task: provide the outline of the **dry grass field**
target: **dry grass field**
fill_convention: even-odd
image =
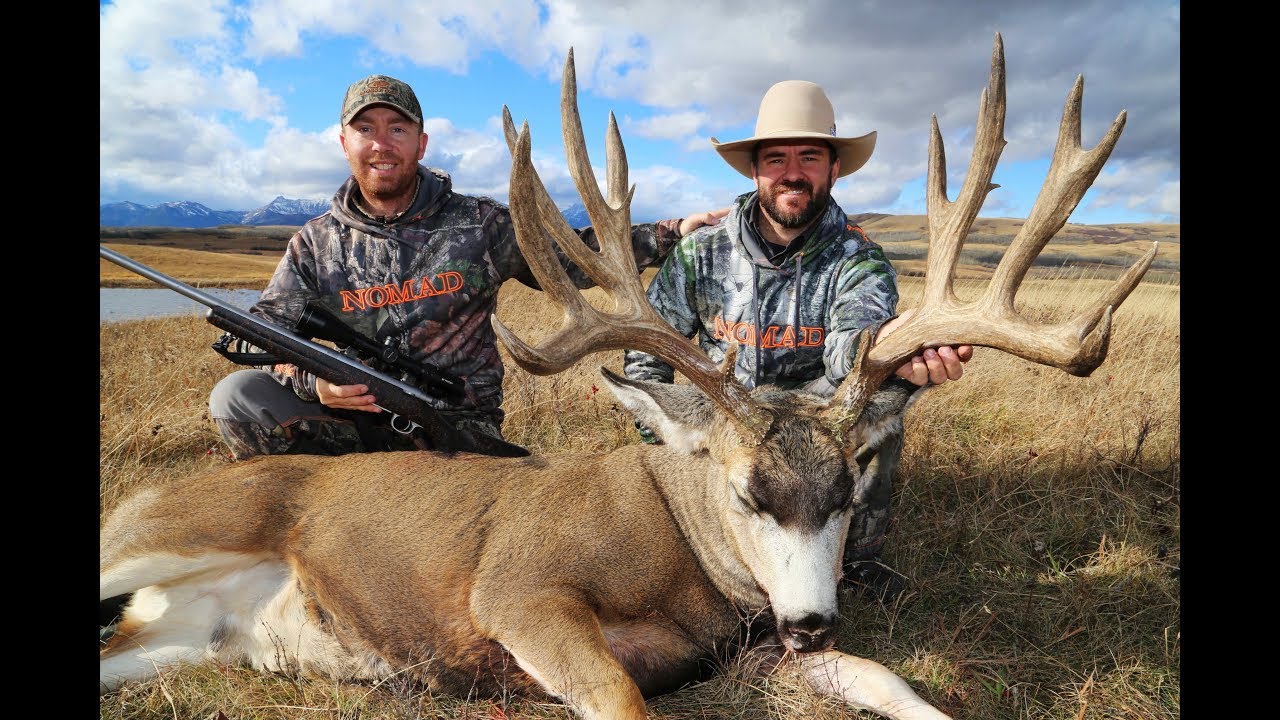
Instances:
[[[1180,263],[1180,224],[1079,225],[1068,223],[1052,240],[1033,265],[1028,277],[1061,277],[1064,269],[1082,270],[1096,276],[1115,277],[1145,253],[1154,241],[1161,243],[1161,250],[1147,277],[1151,282],[1169,282],[1177,279]],[[926,216],[865,214],[853,217],[871,238],[883,246],[899,272],[904,275],[924,276],[928,232]],[[973,224],[962,253],[958,278],[987,279],[1024,221],[1019,219],[997,218],[978,218]]]
[[[1175,265],[1157,282],[1144,281],[1116,314],[1109,358],[1090,378],[1078,378],[979,347],[962,380],[928,392],[907,418],[907,445],[895,488],[893,525],[884,558],[910,581],[906,593],[886,606],[869,597],[843,596],[839,649],[875,659],[903,676],[922,696],[959,720],[1171,720],[1180,717],[1180,294]],[[233,366],[208,349],[221,332],[193,316],[100,325],[100,500],[104,516],[128,492],[229,461],[204,408],[209,390]],[[559,704],[464,702],[401,683],[345,684],[262,675],[237,667],[202,667],[177,671],[100,697],[101,718],[230,720],[571,719]],[[604,452],[638,440],[630,420],[596,380],[598,365],[620,370],[620,353],[603,353],[553,377],[531,376],[509,362],[506,380],[507,438],[543,454],[572,449]],[[731,662],[718,678],[651,701],[651,716],[658,720],[868,720],[873,716],[815,699],[787,675],[760,682]],[[1090,270],[1077,267],[1027,279],[1019,295],[1018,308],[1035,318],[1060,318],[1103,291],[1109,265]],[[541,294],[512,282],[503,289],[497,314],[518,333],[534,340],[560,321]],[[225,278],[226,270],[211,267],[203,278],[169,257],[103,238],[115,248],[168,274],[193,282]],[[922,281],[903,275],[901,308],[917,303]],[[1175,225],[1161,239],[1161,258],[1178,244]],[[981,288],[980,271],[977,279],[960,283],[958,293],[970,297]],[[251,264],[259,258],[229,255],[232,264]]]
[[[202,287],[263,287],[294,228],[278,226],[262,227],[225,226],[220,228],[181,230],[157,228],[102,228],[99,241],[167,274],[186,273],[185,279],[202,282]],[[1054,238],[1029,272],[1029,277],[1062,277],[1065,269],[1099,277],[1114,277],[1144,254],[1154,240],[1160,242],[1161,250],[1146,279],[1151,282],[1177,282],[1180,263],[1180,226],[1176,224],[1066,225]],[[850,216],[877,242],[883,246],[901,275],[923,277],[927,250],[927,217],[920,215],[863,214]],[[985,280],[1024,221],[998,218],[977,218],[962,254],[958,278]],[[104,260],[100,262],[103,287],[148,287],[149,281]],[[250,254],[251,258],[238,258],[229,264],[214,253]],[[182,250],[205,252],[209,256],[187,256]]]
[[[102,245],[125,255],[131,259],[197,287],[206,288],[222,287],[263,289],[279,262],[283,249],[283,244],[271,255],[251,255],[188,249],[145,244],[122,244],[103,241]],[[100,258],[100,286],[115,288],[150,288],[159,287],[156,283],[112,262]]]

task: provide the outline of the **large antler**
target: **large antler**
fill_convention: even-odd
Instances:
[[[510,186],[510,208],[518,245],[541,287],[564,311],[562,326],[535,349],[518,338],[495,317],[491,319],[497,335],[519,365],[530,372],[546,376],[564,370],[588,354],[604,350],[635,349],[660,357],[677,369],[732,418],[746,442],[759,442],[769,427],[771,416],[751,401],[747,389],[734,377],[733,362],[736,346],[727,354],[721,370],[690,340],[679,334],[651,308],[639,279],[631,241],[630,205],[634,187],[622,194],[628,183],[626,155],[614,116],[610,113],[606,149],[609,201],[601,196],[587,153],[576,100],[576,77],[571,48],[563,70],[561,104],[562,126],[569,170],[591,219],[601,250],[589,248],[569,225],[547,193],[531,162],[528,122],[523,124],[518,137],[508,109],[503,107],[504,130],[513,159]],[[567,256],[613,299],[614,313],[604,314],[588,303],[569,278],[551,246],[552,237]]]
[[[1044,185],[1029,216],[999,264],[982,296],[970,303],[960,303],[953,290],[953,274],[964,241],[989,191],[999,186],[990,182],[1005,142],[1003,134],[1006,107],[1004,50],[1001,35],[995,34],[989,85],[982,92],[971,164],[956,202],[947,200],[945,155],[936,115],[931,126],[927,195],[930,238],[923,300],[914,315],[872,347],[870,337],[864,337],[854,369],[839,390],[827,413],[841,430],[856,419],[871,393],[900,366],[923,348],[950,345],[977,345],[995,348],[1084,378],[1100,365],[1108,352],[1112,311],[1122,303],[1148,269],[1156,253],[1157,243],[1097,301],[1071,318],[1058,324],[1034,323],[1014,311],[1014,295],[1031,264],[1049,240],[1060,230],[1107,160],[1125,124],[1126,112],[1122,110],[1100,142],[1091,151],[1081,148],[1081,105],[1084,77],[1078,76],[1066,102],[1055,153]]]

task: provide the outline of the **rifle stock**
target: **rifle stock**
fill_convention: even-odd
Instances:
[[[101,245],[100,256],[133,272],[167,287],[207,307],[206,320],[211,324],[271,353],[280,359],[337,385],[365,384],[383,409],[413,422],[423,429],[434,449],[444,451],[461,451],[508,457],[522,457],[530,454],[525,448],[481,433],[474,433],[453,427],[437,410],[429,405],[429,398],[419,389],[369,367],[334,350],[250,314]]]

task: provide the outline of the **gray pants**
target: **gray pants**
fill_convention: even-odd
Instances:
[[[890,510],[893,482],[903,449],[903,436],[899,433],[885,438],[855,483],[855,510],[848,534],[844,558],[846,566],[860,562],[875,559],[883,546],[891,518]]]
[[[372,413],[338,410],[300,399],[292,389],[267,371],[256,369],[244,369],[232,373],[217,383],[211,392],[209,400],[210,415],[237,460],[267,454],[305,454],[338,455],[350,453],[421,449],[419,442],[390,428],[390,413]],[[501,431],[490,416],[474,413],[442,413],[456,427],[501,438]]]

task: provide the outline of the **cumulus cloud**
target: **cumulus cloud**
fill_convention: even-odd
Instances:
[[[688,111],[684,112],[665,114],[639,120],[627,118],[622,122],[623,131],[650,139],[679,140],[692,136],[710,121],[710,116],[704,112]]]
[[[1052,154],[1064,104],[1077,75],[1085,76],[1081,137],[1088,148],[1124,110],[1128,121],[1110,162],[1088,195],[1088,205],[1175,221],[1179,214],[1180,18],[1177,4],[1147,0],[1122,3],[1090,0],[1065,5],[1007,0],[962,4],[876,0],[817,0],[792,13],[764,0],[646,0],[645,4],[575,0],[470,0],[465,3],[375,0],[355,5],[329,0],[120,0],[100,5],[100,194],[103,202],[189,199],[220,207],[257,207],[275,196],[328,197],[347,174],[333,128],[309,133],[289,83],[267,72],[266,65],[282,58],[311,58],[343,39],[352,70],[333,86],[372,67],[397,67],[469,77],[498,56],[529,74],[501,90],[519,98],[533,83],[558,83],[565,52],[573,47],[580,93],[626,108],[619,116],[637,187],[637,207],[693,207],[689,211],[721,206],[744,187],[716,164],[707,139],[749,136],[762,92],[781,79],[808,79],[823,85],[836,107],[840,135],[880,134],[873,160],[835,193],[851,212],[924,210],[912,188],[923,178],[931,117],[936,116],[945,142],[952,183],[962,180],[996,31],[1003,35],[1007,60],[1008,106],[1003,164],[1030,161]],[[455,127],[450,117],[435,118],[427,160],[451,171],[460,190],[504,198],[510,160],[495,120]],[[554,133],[535,133],[534,155],[551,189],[567,204],[575,197]],[[993,194],[985,213],[1001,202],[1019,203],[1018,193]],[[444,101],[431,114],[450,116],[451,101]]]

